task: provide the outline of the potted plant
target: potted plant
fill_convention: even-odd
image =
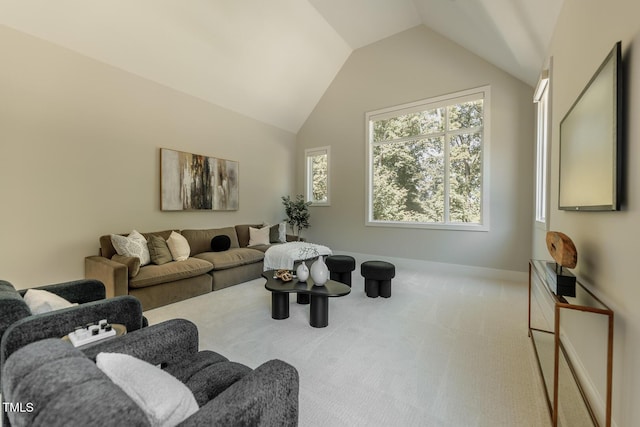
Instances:
[[[308,208],[311,204],[311,202],[305,202],[303,195],[297,195],[294,201],[288,196],[283,196],[282,201],[285,208],[285,212],[287,216],[286,221],[291,227],[293,233],[297,236],[299,241],[301,238],[301,230],[310,227],[309,221],[310,215]]]

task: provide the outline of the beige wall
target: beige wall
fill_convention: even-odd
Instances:
[[[214,227],[246,222],[277,221],[283,216],[280,196],[291,192],[295,135],[261,123],[19,32],[0,26],[0,192],[2,199],[0,215],[0,278],[11,281],[19,288],[83,277],[83,256],[97,253],[99,235],[115,232],[150,231],[169,228]],[[159,151],[161,147],[240,161],[240,209],[235,212],[162,212],[159,208]]]
[[[640,249],[640,123],[637,119],[640,114],[640,3],[634,0],[566,0],[548,53],[553,59],[553,96],[550,204],[550,229],[564,232],[572,238],[578,250],[578,264],[574,272],[615,310],[614,387],[614,421],[619,426],[637,425],[640,418],[640,369],[637,364],[640,359],[640,290],[637,259]],[[622,212],[579,213],[557,210],[559,157],[559,123],[617,40],[622,40],[626,79],[626,153],[625,158],[627,192]],[[591,345],[588,359],[599,351],[596,331],[586,328],[581,345]],[[536,232],[537,247],[533,252],[544,253],[540,232]]]
[[[532,194],[533,124],[534,109],[532,103],[533,89],[460,47],[424,27],[420,26],[355,51],[338,74],[298,135],[298,191],[302,193],[304,177],[303,156],[305,148],[331,145],[331,207],[311,207],[311,228],[304,233],[315,241],[321,241],[332,247],[347,251],[426,260],[518,271],[526,270],[531,247]],[[490,198],[490,232],[477,232],[365,227],[365,112],[484,85],[491,85]]]

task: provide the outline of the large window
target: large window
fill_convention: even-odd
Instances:
[[[456,229],[488,230],[488,178],[487,174],[489,130],[489,86],[453,94],[367,113],[366,118],[368,137],[368,185],[367,224]]]
[[[305,150],[305,162],[306,178],[305,195],[306,201],[310,201],[314,206],[327,206],[330,204],[329,191],[329,181],[330,147],[323,147]]]
[[[536,153],[536,187],[535,192],[536,196],[535,205],[535,215],[536,223],[542,226],[546,226],[547,205],[548,145],[549,126],[548,89],[548,78],[549,74],[546,70],[541,76],[534,95],[534,101],[537,105]]]

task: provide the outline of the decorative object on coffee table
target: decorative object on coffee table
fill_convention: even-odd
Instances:
[[[379,296],[386,298],[391,297],[391,279],[395,277],[395,266],[389,262],[381,261],[367,261],[361,264],[361,274],[365,279],[365,292],[368,297],[372,298],[376,298]]]
[[[304,261],[302,261],[299,265],[296,270],[296,275],[299,281],[302,282],[306,282],[310,274],[309,269]]]
[[[351,272],[355,270],[356,263],[353,257],[345,255],[331,255],[326,258],[325,261],[330,273],[330,279],[344,283],[349,286],[351,286]]]
[[[314,282],[316,286],[322,286],[326,283],[329,278],[329,271],[327,266],[324,261],[323,256],[318,256],[318,258],[312,265],[310,271]]]
[[[293,276],[290,271],[285,269],[281,269],[276,271],[275,277],[283,281],[284,282],[288,282],[292,280]]]
[[[556,295],[561,296],[575,297],[576,277],[566,268],[574,268],[577,264],[577,250],[572,240],[565,233],[554,231],[549,231],[546,235],[546,242],[548,250],[551,256],[556,262],[554,263],[547,263],[547,274],[549,282],[553,285]]]

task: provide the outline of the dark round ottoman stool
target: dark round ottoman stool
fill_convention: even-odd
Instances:
[[[361,264],[361,274],[365,280],[365,292],[368,297],[373,298],[380,296],[386,298],[391,297],[391,279],[395,277],[395,267],[393,264],[383,261],[367,261]]]
[[[326,258],[325,262],[330,272],[330,279],[343,283],[351,287],[351,272],[355,270],[355,260],[353,257],[344,255],[333,255]]]

